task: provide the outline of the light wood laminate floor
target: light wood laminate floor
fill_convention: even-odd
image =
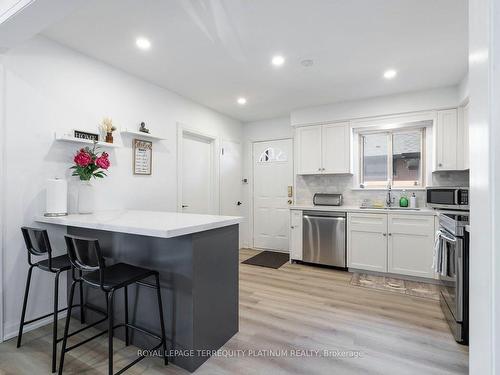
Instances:
[[[433,300],[358,287],[350,285],[351,274],[328,269],[295,264],[287,264],[277,270],[248,265],[240,265],[240,331],[222,349],[221,356],[211,358],[194,373],[199,374],[365,374],[466,374],[468,370],[468,350],[454,341],[437,302]],[[0,374],[49,374],[51,326],[49,325],[23,335],[22,349],[15,349],[15,338],[0,344]],[[107,370],[106,339],[102,337],[67,354],[65,374],[105,374]],[[160,358],[147,358],[126,373],[131,374],[188,374],[174,365],[163,367]],[[123,342],[117,340],[115,344],[116,371],[135,357],[137,350],[133,347],[125,348]],[[240,253],[240,261],[255,255],[257,251],[244,249]],[[338,355],[351,355],[342,358]]]

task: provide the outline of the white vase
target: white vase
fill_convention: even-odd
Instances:
[[[78,190],[78,212],[81,214],[88,214],[93,213],[94,209],[94,188],[90,182],[91,181],[81,181]]]

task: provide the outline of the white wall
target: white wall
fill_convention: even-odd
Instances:
[[[252,222],[253,218],[252,199],[253,169],[252,148],[253,142],[260,141],[293,138],[293,129],[290,125],[290,120],[288,116],[282,118],[278,118],[247,123],[243,125],[243,178],[248,179],[248,183],[243,185],[243,195],[244,199],[242,207],[245,219],[245,223],[241,224],[242,228],[242,242],[244,247],[251,247],[253,242],[253,227]]]
[[[341,121],[358,118],[381,116],[389,114],[396,114],[454,107],[458,106],[458,86],[454,86],[437,89],[395,95],[378,97],[360,100],[341,102],[327,105],[294,110],[291,113],[291,122],[292,126],[299,125],[321,123],[335,121]]]
[[[500,125],[500,75],[499,71],[500,51],[500,20],[499,3],[495,0],[469,0],[469,90],[470,94],[469,111],[471,200],[470,287],[470,374],[491,374],[500,373],[500,242],[500,225],[498,217],[500,213]]]
[[[5,211],[7,218],[4,224],[4,263],[2,272],[4,284],[4,335],[9,338],[17,330],[27,266],[25,250],[19,227],[33,224],[33,217],[45,210],[44,187],[46,179],[56,176],[70,178],[68,169],[78,145],[54,142],[54,131],[67,131],[75,128],[94,131],[103,116],[111,116],[119,127],[134,128],[143,120],[152,131],[168,140],[153,145],[153,176],[133,176],[131,138],[123,139],[125,148],[110,149],[111,167],[107,178],[96,183],[96,206],[100,209],[124,208],[175,211],[177,191],[176,166],[176,145],[177,123],[226,139],[242,139],[242,125],[237,121],[183,98],[178,95],[82,55],[44,38],[38,37],[10,51],[4,57],[6,94],[5,101],[5,158],[3,163],[5,172]],[[50,275],[35,272],[28,315],[47,313],[51,307],[52,284]],[[63,249],[61,228],[52,228],[51,233],[56,248]],[[117,142],[121,141],[119,133],[115,137]]]

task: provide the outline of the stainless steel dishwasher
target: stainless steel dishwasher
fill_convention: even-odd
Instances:
[[[306,262],[339,267],[346,268],[346,212],[304,211],[303,216],[303,261]]]

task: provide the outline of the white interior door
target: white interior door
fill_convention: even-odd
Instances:
[[[241,208],[242,204],[242,172],[241,143],[224,140],[222,143],[222,147],[220,169],[221,178],[220,185],[220,196],[221,214],[231,216],[241,216],[242,214]]]
[[[255,142],[253,146],[253,168],[254,172],[253,195],[254,206],[253,211],[254,247],[259,248],[283,251],[289,252],[289,206],[292,201],[292,197],[288,197],[288,188],[293,185],[293,148],[291,139],[273,141]]]
[[[188,133],[183,133],[182,142],[182,188],[181,201],[182,212],[191,213],[207,214],[212,213],[212,208],[214,185],[213,144],[213,140]]]

